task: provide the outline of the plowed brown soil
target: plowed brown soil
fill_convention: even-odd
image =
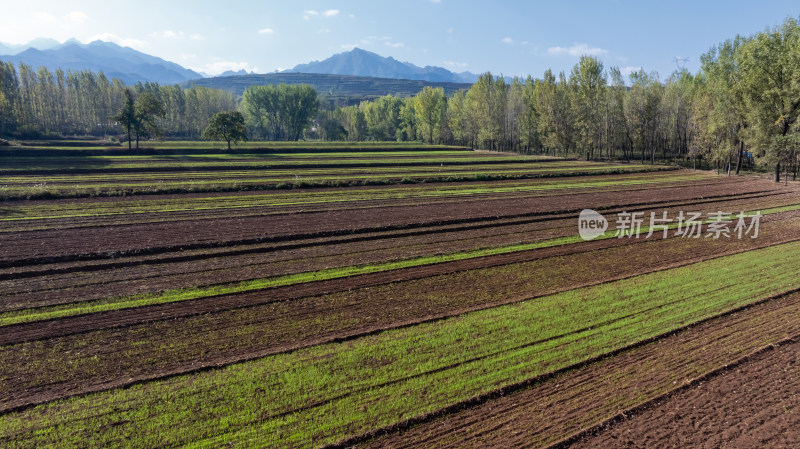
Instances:
[[[800,333],[800,295],[794,294],[727,316],[710,320],[667,337],[623,352],[595,363],[564,372],[518,391],[457,412],[436,416],[409,428],[401,426],[380,437],[362,443],[363,447],[426,448],[547,447],[611,418],[626,410],[672,391],[712,371],[721,369],[769,345]],[[595,437],[588,437],[576,447],[766,447],[758,441],[787,442],[797,435],[797,427],[788,427],[799,420],[791,414],[799,404],[798,343],[763,354],[733,370],[677,395]],[[737,441],[746,445],[726,446]]]
[[[492,220],[483,222],[374,233],[357,236],[337,236],[273,244],[239,245],[216,249],[172,252],[146,256],[136,256],[94,261],[42,264],[25,269],[0,270],[0,279],[7,279],[0,284],[0,311],[4,311],[58,304],[79,302],[112,297],[157,292],[165,290],[234,282],[323,269],[375,263],[504,245],[526,243],[575,234],[575,214],[554,214],[542,216]],[[720,210],[737,211],[796,204],[800,201],[800,196],[792,193],[770,193],[764,194],[726,196],[713,200],[691,200],[642,206],[624,207],[628,211],[668,211],[668,216],[677,216],[679,208],[707,212]],[[610,217],[624,209],[615,208],[603,211]]]
[[[363,335],[386,329],[449,316],[685,264],[727,254],[800,238],[800,217],[780,221],[765,221],[760,239],[724,240],[702,239],[690,242],[679,238],[642,242],[612,239],[491,257],[499,266],[493,267],[485,260],[477,259],[453,263],[460,268],[445,275],[447,264],[377,274],[377,279],[370,275],[238,295],[48,321],[4,328],[0,336],[8,346],[0,347],[0,387],[8,393],[0,408],[7,408],[161,376],[217,366],[305,346]],[[25,364],[31,357],[39,361],[35,366]],[[415,272],[419,279],[402,280]],[[325,294],[321,288],[330,288],[334,293]]]
[[[571,195],[566,197],[494,199],[471,203],[420,204],[395,208],[390,201],[380,207],[287,213],[253,216],[216,218],[94,227],[90,229],[82,228],[0,233],[0,266],[11,266],[82,257],[87,258],[107,258],[111,256],[141,252],[164,252],[190,248],[222,246],[313,237],[371,232],[378,230],[438,225],[559,212],[578,212],[583,209],[652,202],[675,201],[721,195],[740,194],[771,190],[756,182],[733,182],[728,184],[718,183],[711,185],[696,186],[692,185],[659,191],[657,198],[648,189],[617,192]]]
[[[681,447],[704,448],[792,448],[800,445],[800,341],[796,340],[765,351],[730,369],[726,369],[714,376],[655,403],[648,405],[645,409],[607,429],[603,429],[571,446],[575,448],[674,448]]]

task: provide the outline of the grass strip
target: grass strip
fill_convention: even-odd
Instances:
[[[355,176],[337,176],[329,178],[315,179],[311,176],[308,180],[293,178],[272,181],[268,178],[230,178],[218,177],[211,179],[193,179],[189,177],[174,181],[155,180],[144,182],[101,182],[90,184],[61,183],[49,184],[45,182],[0,186],[0,201],[27,199],[48,199],[159,194],[189,193],[307,188],[349,187],[371,185],[390,185],[410,183],[440,183],[485,181],[610,175],[632,173],[640,173],[677,170],[673,167],[648,167],[633,169],[627,166],[621,169],[597,170],[546,171],[542,173],[530,172],[521,173],[483,172],[465,172],[413,174],[390,176],[361,175]]]
[[[433,323],[425,323],[341,343],[325,344],[204,372],[56,401],[37,407],[0,416],[0,445],[19,447],[106,447],[123,443],[131,447],[177,446],[194,447],[307,447],[330,443],[442,408],[460,401],[574,364],[795,287],[799,269],[795,259],[800,243],[795,242],[707,261],[696,264],[471,313]]]
[[[230,294],[242,293],[309,282],[322,281],[441,263],[457,261],[578,243],[585,241],[579,234],[527,243],[507,245],[412,258],[380,263],[349,266],[256,279],[243,282],[168,290],[157,293],[112,298],[17,310],[0,313],[0,327],[17,324],[109,311],[163,304]],[[777,213],[800,209],[800,204],[759,211],[762,215]],[[611,229],[594,240],[618,238]],[[642,226],[639,233],[644,236],[649,230],[649,226]],[[679,223],[671,223],[667,229],[676,229]],[[653,235],[660,236],[658,227]],[[702,222],[707,224],[713,220],[707,219]],[[755,214],[751,210],[748,215]]]
[[[156,213],[258,207],[271,207],[333,203],[347,203],[378,200],[418,198],[430,198],[513,193],[542,192],[563,189],[592,189],[610,187],[639,186],[666,183],[707,180],[708,176],[701,173],[669,174],[656,176],[637,174],[623,174],[612,179],[592,178],[577,181],[568,177],[537,180],[537,183],[526,182],[498,185],[489,182],[451,186],[446,183],[434,186],[410,186],[406,188],[374,188],[366,190],[329,189],[307,192],[276,192],[268,194],[248,196],[218,196],[205,198],[123,201],[112,203],[102,202],[92,206],[85,203],[56,205],[18,205],[11,203],[0,205],[0,221],[9,221],[120,215],[139,213]],[[192,183],[183,183],[182,190],[195,191]],[[32,196],[47,193],[41,190]],[[122,197],[125,191],[116,192]],[[102,196],[100,191],[95,196]],[[204,190],[198,187],[197,192]]]

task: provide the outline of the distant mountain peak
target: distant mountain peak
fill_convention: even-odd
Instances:
[[[370,51],[356,47],[349,51],[338,53],[322,61],[315,61],[305,64],[300,64],[291,69],[283,72],[290,73],[311,73],[361,76],[398,79],[420,80],[434,82],[441,82],[472,83],[477,79],[477,75],[466,72],[459,74],[450,71],[441,67],[433,66],[420,67],[408,62],[401,62],[392,57],[385,57]]]
[[[118,78],[130,85],[139,82],[156,82],[162,84],[174,84],[204,77],[202,75],[179,65],[111,42],[97,40],[85,44],[73,38],[59,44],[56,40],[36,40],[42,45],[56,44],[44,49],[39,49],[32,45],[18,51],[0,43],[0,60],[17,64],[22,62],[35,68],[45,67],[52,71],[57,69],[68,70],[85,70],[95,72],[103,72],[109,78]]]
[[[244,75],[253,74],[253,72],[249,72],[249,73],[244,69],[237,70],[239,71],[228,70],[216,76],[220,77]]]

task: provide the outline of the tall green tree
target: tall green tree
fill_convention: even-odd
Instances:
[[[261,138],[267,140],[280,140],[283,132],[283,126],[281,122],[282,98],[281,93],[276,85],[267,85],[265,86],[251,86],[245,89],[242,99],[242,109],[248,126]]]
[[[430,86],[425,86],[422,91],[415,96],[414,108],[418,125],[428,143],[434,143],[434,137],[438,135],[437,131],[442,120],[446,106],[446,101],[443,88],[434,88]]]
[[[135,119],[134,122],[134,131],[136,139],[136,148],[139,148],[139,138],[159,137],[163,134],[158,122],[158,118],[164,117],[166,113],[164,106],[158,98],[151,92],[143,92],[136,98],[134,110]]]
[[[795,162],[800,139],[797,134],[800,111],[800,26],[796,19],[789,18],[780,26],[757,34],[742,44],[736,51],[736,56],[741,68],[741,83],[748,121],[752,126],[748,133],[751,144],[765,164],[772,164],[775,168],[775,180],[779,181],[781,163]]]
[[[231,150],[231,143],[236,143],[246,140],[247,136],[244,117],[242,113],[238,111],[227,111],[215,114],[210,121],[202,136],[203,140],[223,140],[227,142],[228,150]]]
[[[657,145],[658,131],[661,118],[660,114],[661,110],[660,106],[663,95],[663,87],[659,81],[657,73],[653,72],[648,73],[641,69],[630,74],[631,86],[626,99],[625,108],[626,121],[632,141],[633,151],[639,151],[641,155],[641,162],[644,163],[649,152],[650,161],[654,162]]]
[[[594,158],[595,151],[601,148],[605,128],[603,118],[607,81],[603,65],[597,58],[590,56],[582,56],[578,64],[573,68],[570,79],[575,87],[574,105],[575,111],[575,126],[577,133],[577,144],[582,150],[587,152],[590,158]]]
[[[283,92],[281,96],[282,103],[281,114],[281,118],[284,124],[286,131],[288,140],[297,141],[302,137],[304,130],[310,126],[313,118],[319,109],[319,102],[316,90],[312,86],[305,84],[298,85],[281,85],[280,87]]]
[[[125,89],[124,94],[124,102],[121,108],[113,118],[126,132],[129,150],[132,150],[132,139],[134,131],[138,126],[133,93],[132,89]]]
[[[747,133],[747,107],[745,102],[742,78],[743,74],[741,65],[740,48],[746,39],[737,37],[726,41],[714,47],[701,57],[701,68],[705,81],[705,86],[709,93],[712,101],[708,114],[708,127],[704,130],[707,134],[704,138],[708,146],[708,152],[711,159],[718,162],[729,162],[734,153],[738,153],[737,162],[737,173],[739,172],[744,148],[744,139]]]

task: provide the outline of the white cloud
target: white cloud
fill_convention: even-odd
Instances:
[[[340,49],[347,51],[349,51],[353,49],[359,45],[357,44],[342,44],[341,46],[340,44]]]
[[[553,56],[562,56],[567,55],[577,57],[585,55],[595,56],[608,54],[608,50],[597,47],[591,47],[587,44],[583,43],[576,43],[569,47],[561,47],[559,46],[548,48],[547,53]]]
[[[194,59],[198,56],[196,54],[192,53],[185,53],[180,55],[181,59],[186,60]]]
[[[44,22],[53,23],[58,21],[58,18],[48,12],[38,11],[31,14],[38,20]]]
[[[74,11],[69,13],[64,16],[65,19],[73,22],[82,23],[88,20],[88,16],[84,13],[76,11]]]
[[[188,39],[195,40],[202,40],[205,38],[200,34],[192,34],[187,36],[185,32],[181,31],[167,30],[162,31],[152,32],[148,34],[148,37],[155,38],[171,39],[180,40]]]
[[[402,42],[394,42],[396,43],[388,42],[389,41],[385,42],[385,45],[394,48],[399,48],[404,47],[404,43]]]
[[[642,66],[627,66],[620,68],[620,74],[624,76],[628,76],[632,73],[642,70]]]
[[[166,30],[159,32],[154,32],[147,35],[150,37],[162,38],[173,39],[182,39],[185,37],[182,31],[177,32],[170,30]]]
[[[437,4],[441,3],[441,0],[430,0],[431,3]]]
[[[505,37],[500,41],[506,44],[512,44],[514,43],[513,39],[509,37]]]
[[[448,66],[453,67],[461,68],[461,69],[465,68],[469,65],[468,64],[463,62],[447,61],[443,61],[444,64]]]
[[[258,34],[274,34],[274,30],[270,28],[263,28],[258,31]]]
[[[315,16],[334,17],[340,15],[340,10],[336,9],[331,9],[320,12],[316,10],[304,10],[303,15],[304,20],[310,20],[310,16]],[[350,17],[352,18],[356,17],[350,13]]]
[[[322,28],[318,30],[318,33],[322,34],[326,34],[331,32],[332,31],[328,28]]]

